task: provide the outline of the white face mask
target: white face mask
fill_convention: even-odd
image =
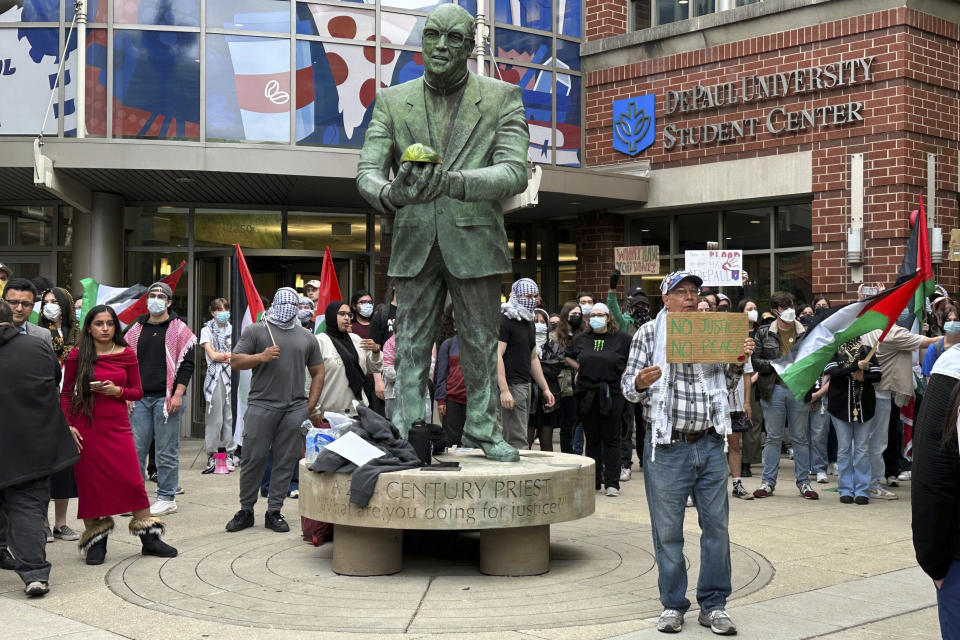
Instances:
[[[758,319],[758,313],[756,309],[752,309],[747,312],[748,318],[748,320],[752,323],[756,323]]]
[[[362,303],[358,305],[358,310],[360,315],[365,318],[369,318],[372,314],[374,310],[374,305],[371,303]]]
[[[163,313],[166,309],[166,301],[156,298],[150,298],[147,303],[147,307],[149,312],[153,315],[159,315]]]
[[[61,316],[61,310],[59,305],[55,303],[47,303],[43,308],[43,315],[48,319],[52,321],[57,321]]]
[[[796,318],[796,312],[794,308],[790,308],[785,310],[780,313],[780,319],[787,323],[793,323]]]

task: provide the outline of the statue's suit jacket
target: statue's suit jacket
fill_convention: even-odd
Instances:
[[[436,151],[444,153],[443,168],[449,171],[460,171],[464,178],[465,201],[443,196],[432,202],[401,207],[396,213],[389,271],[390,277],[413,277],[419,274],[436,240],[450,274],[461,279],[501,274],[512,269],[499,199],[521,192],[527,185],[526,158],[529,145],[529,132],[525,120],[520,88],[504,82],[470,73],[467,80],[457,118],[452,128],[449,142],[437,141]],[[378,211],[386,213],[379,197],[392,168],[395,174],[404,150],[412,143],[430,144],[423,83],[422,78],[381,90],[377,95],[373,115],[367,132],[358,167],[357,182],[361,194]]]

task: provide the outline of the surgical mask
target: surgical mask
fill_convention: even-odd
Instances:
[[[374,305],[371,303],[361,303],[358,308],[360,315],[365,318],[369,318],[372,314],[374,310]]]
[[[78,308],[79,309],[75,309],[76,320],[79,322],[81,318],[81,316],[82,310]]]
[[[297,317],[301,324],[308,324],[313,317],[313,311],[309,309],[299,309],[297,313]]]
[[[589,323],[592,329],[596,331],[603,331],[606,327],[607,321],[605,317],[592,317],[589,319]]]
[[[756,309],[752,309],[748,311],[747,310],[748,320],[752,323],[756,323],[758,320],[758,312]]]
[[[61,316],[61,310],[59,305],[54,303],[49,303],[43,306],[43,315],[48,319],[52,321],[57,321]]]
[[[578,329],[581,325],[582,319],[582,315],[568,315],[568,323],[572,329]]]
[[[149,312],[154,315],[159,315],[163,313],[166,309],[166,302],[158,298],[150,298],[147,303],[147,307]]]
[[[960,334],[960,321],[947,321],[944,325],[944,331],[948,334],[954,336]]]
[[[544,323],[537,322],[539,323],[535,323],[535,330],[537,334],[546,334],[547,330],[547,325]]]
[[[791,308],[785,310],[780,313],[780,319],[787,323],[793,323],[796,319],[796,313],[795,309]]]
[[[220,311],[215,314],[215,318],[217,322],[221,324],[225,324],[229,321],[230,317],[230,311]]]
[[[592,309],[593,305],[589,304],[584,304],[586,305],[581,305],[581,310],[583,315],[585,316],[589,316],[589,314]]]

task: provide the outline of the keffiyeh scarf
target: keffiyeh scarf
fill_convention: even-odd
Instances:
[[[299,309],[299,295],[292,287],[284,287],[277,290],[274,297],[271,305],[264,315],[266,320],[273,325],[283,330],[289,330],[297,327],[297,313]]]
[[[536,283],[532,279],[526,278],[522,278],[513,284],[510,297],[507,302],[501,305],[501,311],[507,317],[515,320],[530,321],[534,321],[534,315],[533,311],[536,306],[536,298],[520,297],[524,295],[535,295],[539,293],[539,289]]]
[[[231,390],[231,375],[229,362],[210,362],[207,368],[204,386],[204,393],[208,406],[208,414],[212,409],[211,401],[219,379],[223,381],[226,396],[229,397]],[[216,319],[212,319],[205,324],[211,333],[214,349],[219,353],[225,353],[231,351],[232,326],[228,323],[221,327]]]

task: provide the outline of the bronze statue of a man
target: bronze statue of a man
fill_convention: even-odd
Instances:
[[[357,184],[364,198],[381,213],[396,212],[389,275],[396,279],[398,307],[396,344],[397,394],[394,422],[405,435],[414,421],[425,417],[425,396],[433,346],[448,289],[453,301],[460,346],[461,364],[467,391],[467,411],[463,443],[481,447],[488,458],[505,461],[519,460],[518,451],[503,440],[497,421],[497,346],[500,308],[500,275],[512,269],[499,199],[521,192],[527,185],[526,160],[529,138],[519,87],[468,72],[467,61],[474,47],[475,19],[460,6],[444,4],[429,13],[423,32],[424,77],[379,91],[359,162]],[[405,149],[415,143],[429,145],[443,157],[440,163],[400,162]]]

